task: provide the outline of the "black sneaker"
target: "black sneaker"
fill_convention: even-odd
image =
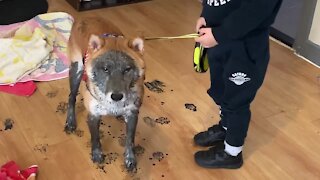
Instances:
[[[221,126],[217,124],[218,125],[214,125],[207,130],[208,131],[201,132],[195,135],[194,137],[194,141],[197,145],[206,147],[215,145],[217,143],[225,140],[226,134],[226,130],[221,127]]]
[[[197,164],[202,167],[209,168],[220,168],[233,169],[237,169],[241,167],[243,163],[242,152],[240,153],[236,156],[232,156],[225,152],[224,149],[224,144],[222,143],[214,147],[212,147],[206,151],[199,151],[195,153],[194,157]]]

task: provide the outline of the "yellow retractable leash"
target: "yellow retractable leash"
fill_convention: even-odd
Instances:
[[[195,45],[193,58],[193,62],[195,71],[199,73],[203,73],[207,71],[209,67],[207,53],[207,49],[203,47],[200,43],[196,43]],[[199,34],[187,34],[185,35],[169,37],[146,37],[143,39],[148,40],[160,40],[181,39],[187,39],[199,37]]]
[[[195,44],[194,53],[194,60],[193,58],[194,63],[194,67],[196,72],[203,73],[207,71],[209,67],[208,61],[207,50],[207,49],[203,47],[200,43],[196,42]]]

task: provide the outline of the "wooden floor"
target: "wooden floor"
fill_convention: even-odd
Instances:
[[[267,179],[303,179],[307,180],[320,179],[320,70],[294,55],[292,51],[271,41],[271,61],[264,84],[252,105],[253,116],[244,150],[244,166],[238,170],[211,170],[200,168],[194,163],[193,154],[200,148],[193,145],[192,139],[194,134],[219,121],[218,110],[206,92],[209,85],[209,74],[200,74],[193,72],[192,55],[194,42],[190,40],[179,40],[175,41],[146,41],[145,58],[147,68],[146,81],[157,79],[165,83],[164,92],[159,94],[146,89],[145,99],[140,113],[136,139],[136,144],[141,146],[138,158],[138,173],[127,173],[123,168],[123,148],[119,142],[123,136],[124,124],[113,118],[105,118],[101,127],[103,150],[109,159],[109,163],[99,168],[90,161],[90,153],[89,135],[86,123],[86,112],[79,101],[77,114],[80,131],[77,135],[66,135],[63,131],[65,120],[64,110],[69,91],[67,79],[46,83],[37,83],[39,90],[30,98],[19,97],[0,93],[0,121],[10,118],[14,121],[13,128],[5,131],[2,122],[0,126],[0,165],[12,159],[24,168],[34,163],[40,166],[38,179],[65,180],[117,179],[153,180],[164,179],[173,180],[250,179],[254,180]],[[179,35],[193,32],[195,22],[200,13],[200,3],[196,0],[155,0],[147,2],[80,13],[101,16],[111,20],[122,29],[126,36],[133,36],[137,34],[148,36]],[[79,15],[63,0],[50,0],[50,11],[66,11],[75,16]],[[156,118],[165,117],[170,120],[170,124],[146,123],[144,117]],[[185,103],[192,103],[196,105],[198,111],[192,111],[185,108]],[[163,158],[160,162],[153,155],[163,154]]]

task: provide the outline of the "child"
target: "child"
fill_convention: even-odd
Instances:
[[[196,29],[200,36],[194,40],[198,42],[208,49],[208,54],[210,69],[211,86],[208,93],[220,108],[220,120],[219,124],[214,125],[206,131],[196,134],[194,138],[195,143],[200,146],[213,146],[208,150],[195,153],[195,160],[198,165],[208,168],[228,168],[233,169],[241,167],[243,163],[242,150],[247,133],[248,128],[251,115],[250,109],[250,105],[263,82],[269,60],[269,29],[274,20],[283,0],[202,0],[203,8],[201,16],[196,23]]]

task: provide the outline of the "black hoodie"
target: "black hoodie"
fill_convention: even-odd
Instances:
[[[207,27],[212,27],[212,32],[216,40],[219,44],[236,40],[240,40],[257,33],[268,30],[271,25],[274,21],[277,13],[283,0],[203,0],[203,8],[202,12],[201,17],[204,17],[207,23]]]

